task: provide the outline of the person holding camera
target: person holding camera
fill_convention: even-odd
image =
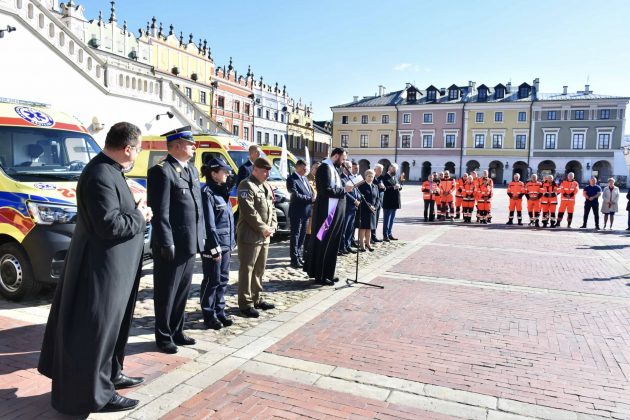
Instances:
[[[229,197],[229,187],[226,181],[232,169],[221,159],[212,158],[202,168],[202,174],[206,180],[206,185],[202,191],[204,217],[207,238],[202,256],[203,279],[201,285],[200,299],[204,325],[208,328],[216,330],[233,325],[233,320],[225,314],[225,293],[229,280],[230,260],[231,252],[235,247],[235,230],[233,212]]]
[[[259,318],[259,313],[256,309],[267,310],[274,309],[274,305],[261,299],[261,294],[263,290],[262,279],[265,269],[270,241],[277,227],[276,211],[273,202],[273,195],[271,187],[267,181],[272,167],[267,158],[257,158],[253,163],[252,174],[238,185],[239,218],[237,224],[237,241],[239,261],[238,300],[239,309],[246,317]]]

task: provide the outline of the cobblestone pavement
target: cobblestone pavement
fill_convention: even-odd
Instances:
[[[142,401],[134,412],[90,416],[97,419],[212,418],[404,418],[543,419],[630,418],[630,269],[626,214],[620,214],[612,231],[506,226],[507,202],[504,189],[496,189],[492,225],[464,225],[459,222],[422,223],[419,186],[406,186],[394,231],[401,240],[382,245],[377,252],[360,254],[360,279],[386,286],[384,290],[367,287],[334,288],[314,286],[301,272],[288,268],[287,242],[274,242],[265,279],[266,297],[278,306],[254,321],[241,317],[234,311],[237,261],[233,263],[227,302],[236,321],[235,326],[219,331],[202,330],[198,298],[201,271],[197,270],[189,303],[187,329],[199,342],[171,357],[155,351],[152,330],[153,322],[151,266],[145,267],[125,369],[128,374],[145,376],[148,383],[125,393]],[[50,382],[36,373],[35,368],[51,295],[50,291],[22,304],[0,301],[0,418],[60,417],[49,405]],[[339,277],[354,277],[353,255],[339,258]],[[578,202],[574,226],[581,224],[581,202]]]

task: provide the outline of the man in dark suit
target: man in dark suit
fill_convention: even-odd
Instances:
[[[306,232],[307,223],[311,213],[312,204],[316,197],[306,176],[306,163],[302,160],[297,160],[295,167],[295,171],[288,178],[286,183],[288,191],[291,193],[291,197],[289,209],[289,215],[291,227],[290,248],[291,267],[295,268],[299,268],[303,267],[302,253]]]
[[[123,174],[135,161],[141,148],[140,129],[131,123],[115,123],[107,134],[104,149],[85,166],[77,185],[77,220],[61,276],[51,308],[42,346],[38,368],[42,374],[52,379],[52,406],[62,413],[75,416],[83,416],[93,412],[120,411],[134,408],[139,401],[121,396],[115,390],[136,386],[143,382],[143,378],[130,378],[122,373],[122,362],[135,302],[137,287],[134,281],[140,266],[146,222],[151,219],[151,209],[133,196]]]
[[[353,248],[354,242],[355,222],[357,209],[360,204],[360,194],[357,188],[354,189],[345,195],[346,203],[344,225],[339,252],[340,255],[351,253],[358,253],[357,249]],[[352,161],[352,166],[346,161],[344,172],[344,174],[340,177],[345,185],[351,185],[350,176],[356,176],[359,171],[359,167],[357,161]]]
[[[155,332],[156,344],[161,351],[172,354],[178,351],[177,345],[193,345],[196,341],[184,334],[185,309],[193,274],[196,254],[204,249],[205,230],[198,170],[189,161],[195,152],[195,141],[188,126],[165,134],[168,152],[166,159],[148,170],[147,189],[148,201],[155,214],[152,235],[152,247],[154,262],[154,286]]]
[[[242,180],[249,178],[252,173],[253,167],[253,162],[261,156],[261,147],[255,144],[253,144],[248,147],[249,160],[240,166],[238,172],[234,186],[235,185],[237,188]]]

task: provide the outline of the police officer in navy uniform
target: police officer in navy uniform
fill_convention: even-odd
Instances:
[[[229,281],[230,261],[231,252],[235,247],[235,227],[232,207],[229,198],[229,188],[226,182],[228,177],[231,173],[231,169],[222,159],[212,158],[201,169],[207,185],[202,189],[202,203],[204,212],[206,235],[205,247],[202,256],[203,271],[204,275],[201,286],[201,305],[204,323],[207,328],[218,330],[233,324],[232,319],[225,314],[225,301],[224,296]]]
[[[195,150],[195,142],[190,127],[184,127],[165,134],[168,153],[167,157],[161,162],[149,169],[147,180],[147,200],[154,212],[152,236],[152,248],[154,263],[154,286],[155,332],[156,344],[161,351],[172,354],[178,351],[177,345],[194,345],[195,340],[184,334],[185,309],[193,274],[196,254],[204,249],[205,230],[199,176],[195,167],[188,161],[193,157]]]

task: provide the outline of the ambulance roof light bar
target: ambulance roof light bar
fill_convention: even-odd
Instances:
[[[0,97],[0,103],[5,103],[10,104],[21,105],[39,107],[43,107],[47,108],[51,106],[49,104],[38,102],[8,98]]]

